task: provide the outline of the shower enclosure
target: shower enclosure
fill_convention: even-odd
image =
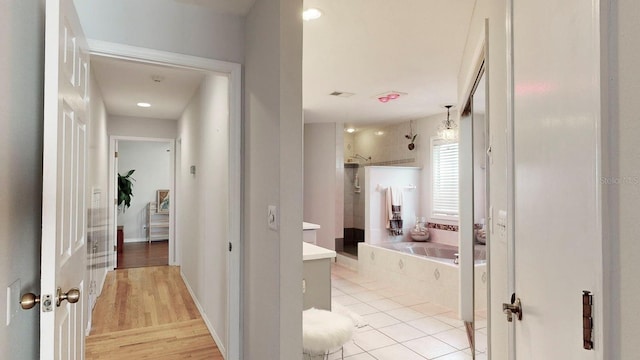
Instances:
[[[365,206],[364,193],[364,166],[371,162],[371,157],[366,157],[356,153],[354,156],[348,158],[344,165],[344,235],[343,239],[338,239],[336,246],[336,250],[352,257],[357,257],[358,242],[364,242],[364,230],[365,226],[364,221]]]

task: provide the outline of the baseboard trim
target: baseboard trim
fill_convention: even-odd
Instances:
[[[355,271],[358,271],[358,260],[342,254],[338,253],[337,254],[335,262],[343,266]]]
[[[105,268],[103,272],[102,271],[102,276],[99,283],[99,286],[96,286],[96,290],[98,290],[95,295],[93,303],[88,303],[89,309],[90,314],[91,312],[91,319],[93,319],[93,311],[98,300],[102,293],[106,279],[107,275],[110,270],[109,270]],[[90,335],[90,334],[92,327],[92,320],[87,323],[87,326],[85,330],[85,337]],[[89,297],[87,297],[88,301]]]
[[[124,239],[124,243],[133,243],[145,242],[149,241],[145,238],[127,238],[129,239]]]
[[[181,269],[180,270],[180,274],[186,287],[200,314],[208,329],[220,351],[224,359],[227,359],[226,351],[225,346],[216,332],[213,326],[207,317],[203,308],[199,302],[188,281]]]

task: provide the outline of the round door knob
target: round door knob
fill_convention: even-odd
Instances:
[[[74,288],[70,289],[67,293],[62,293],[62,292],[61,288],[57,288],[57,299],[56,304],[58,307],[60,306],[62,301],[66,300],[70,303],[76,303],[79,301],[80,297],[80,291],[78,288]]]
[[[27,293],[22,295],[20,303],[22,309],[27,310],[32,308],[36,306],[40,301],[40,296],[36,295],[32,293]]]

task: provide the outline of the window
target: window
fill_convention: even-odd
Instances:
[[[432,202],[432,217],[443,219],[457,220],[459,212],[459,207],[458,156],[458,142],[448,142],[442,139],[433,138],[432,141]]]

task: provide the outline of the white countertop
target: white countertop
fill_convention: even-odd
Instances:
[[[303,242],[303,261],[310,260],[314,260],[332,258],[336,258],[336,252],[319,246],[314,245],[309,243]]]
[[[306,222],[303,222],[303,230],[315,230],[320,229],[320,225]]]

